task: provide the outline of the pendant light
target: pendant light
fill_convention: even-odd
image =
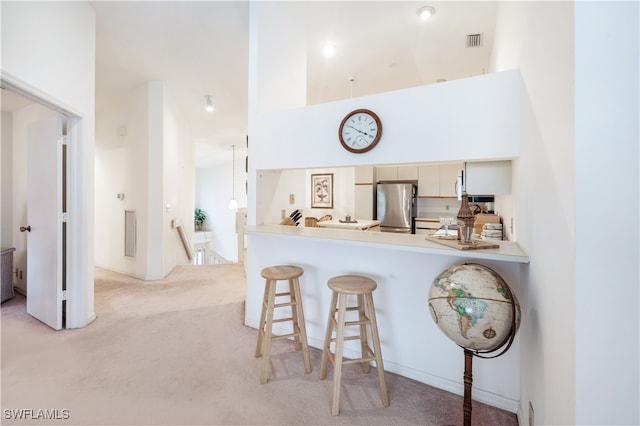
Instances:
[[[233,154],[232,155],[232,197],[230,201],[228,206],[230,210],[235,211],[238,209],[238,204],[235,198],[235,145],[232,145]]]
[[[209,112],[213,112],[214,110],[213,101],[212,103],[211,95],[206,95],[205,98],[205,111]]]

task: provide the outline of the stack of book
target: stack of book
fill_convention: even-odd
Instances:
[[[501,223],[485,223],[483,227],[481,234],[481,238],[484,240],[503,240],[503,227]]]

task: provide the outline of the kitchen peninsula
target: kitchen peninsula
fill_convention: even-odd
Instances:
[[[327,239],[333,240],[337,243],[358,245],[365,244],[393,250],[408,251],[414,251],[429,254],[463,257],[467,259],[483,259],[526,264],[529,263],[529,258],[516,242],[506,241],[494,241],[500,248],[496,249],[458,250],[439,244],[428,239],[423,235],[379,232],[375,233],[357,233],[349,232],[356,224],[350,224],[351,228],[345,225],[341,230],[335,221],[318,223],[327,226],[318,228],[310,227],[294,227],[275,225],[247,226],[247,234],[270,234],[275,236],[300,238]],[[359,226],[375,226],[376,221],[365,221]]]
[[[374,296],[384,362],[386,370],[462,395],[463,387],[462,378],[463,352],[440,331],[430,316],[427,299],[432,280],[442,271],[456,264],[475,262],[490,267],[504,278],[518,297],[524,294],[529,258],[516,242],[498,241],[500,248],[483,250],[457,250],[426,240],[424,235],[371,232],[360,232],[330,228],[295,227],[274,225],[247,226],[249,245],[258,256],[249,256],[246,263],[247,279],[247,292],[245,321],[248,326],[257,327],[265,282],[260,277],[260,269],[271,265],[293,264],[304,268],[304,274],[300,279],[309,346],[321,349],[331,295],[326,283],[331,277],[344,274],[360,274],[374,279],[379,284]],[[510,350],[497,361],[478,362],[474,367],[474,399],[516,413],[519,401],[519,376],[512,373],[519,370],[520,354],[519,340],[517,336]],[[358,341],[345,345],[345,357],[356,358],[359,350]],[[278,333],[285,334],[290,332],[285,323],[280,323]]]
[[[247,236],[245,325],[258,328],[265,283],[259,274],[264,267],[281,264],[295,264],[305,269],[300,281],[308,340],[311,347],[322,348],[331,295],[326,283],[332,277],[345,274],[360,274],[375,280],[377,285],[374,297],[385,370],[461,395],[463,391],[464,352],[444,335],[430,317],[428,294],[434,278],[449,267],[466,262],[481,263],[501,275],[527,309],[529,258],[515,241],[497,241],[499,248],[484,250],[456,250],[425,239],[425,235],[406,235],[325,228],[290,227],[264,224],[280,222],[282,209],[309,209],[311,175],[315,173],[333,174],[334,208],[314,211],[312,217],[330,213],[333,217],[375,218],[363,214],[356,206],[373,204],[373,185],[382,179],[361,180],[355,169],[396,165],[396,179],[401,180],[399,165],[448,164],[517,159],[520,154],[522,127],[522,78],[516,70],[334,102],[257,114],[252,119],[252,140],[248,174],[249,200]],[[473,399],[515,413],[521,406],[521,346],[518,334],[510,349],[497,360],[483,360],[474,364]],[[363,107],[376,111],[384,124],[384,136],[374,150],[356,155],[344,149],[336,138],[336,130],[345,114]],[[509,195],[496,203],[503,223],[510,223],[516,209]],[[358,341],[351,341],[345,348],[345,356],[355,358],[359,352]],[[438,197],[451,197],[445,185],[438,185]],[[305,134],[305,145],[314,149],[300,150],[300,135],[303,130]],[[275,332],[289,333],[283,321]],[[438,167],[438,175],[449,181],[448,174]],[[408,123],[430,123],[424,127]]]

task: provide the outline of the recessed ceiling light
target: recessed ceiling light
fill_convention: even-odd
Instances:
[[[430,6],[424,6],[417,10],[417,13],[422,20],[427,20],[432,16],[435,14],[435,8],[434,8]]]
[[[333,56],[336,50],[335,45],[334,45],[331,43],[326,43],[323,48],[323,51],[324,55],[328,57]]]

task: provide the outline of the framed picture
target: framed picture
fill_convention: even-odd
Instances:
[[[312,208],[333,208],[333,176],[332,172],[327,174],[311,174],[311,192],[312,196],[311,205]]]

